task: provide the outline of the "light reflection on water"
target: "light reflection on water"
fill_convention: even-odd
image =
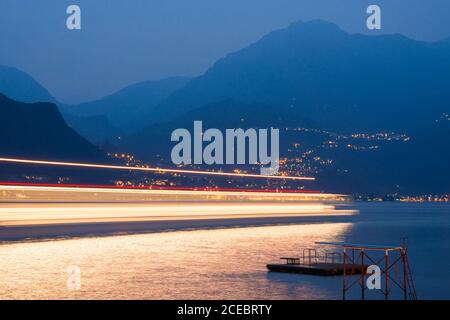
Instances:
[[[6,244],[0,246],[0,299],[70,299],[74,298],[89,299],[310,299],[340,298],[340,277],[325,278],[284,274],[268,273],[265,266],[268,262],[277,262],[280,256],[300,255],[303,248],[314,247],[315,241],[342,241],[351,227],[352,223],[331,223],[324,224],[298,225],[187,231],[52,241]],[[79,266],[81,270],[81,291],[67,290],[67,266]]]

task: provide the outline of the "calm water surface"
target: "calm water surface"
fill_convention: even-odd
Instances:
[[[91,238],[5,244],[0,245],[0,299],[181,299],[341,299],[341,277],[324,277],[271,273],[267,272],[265,266],[268,262],[277,262],[281,256],[299,256],[303,248],[316,247],[321,254],[325,248],[315,245],[315,241],[343,241],[376,244],[399,244],[401,237],[406,236],[409,240],[409,254],[419,299],[450,299],[450,209],[450,205],[380,204],[357,204],[361,214],[356,217],[348,217],[345,222],[302,225],[270,226],[213,230],[198,230]],[[67,284],[69,266],[78,266],[81,271],[81,290],[69,290]]]

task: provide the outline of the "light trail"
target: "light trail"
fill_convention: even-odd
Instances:
[[[281,179],[290,180],[304,180],[315,181],[314,177],[279,176],[236,173],[217,172],[207,171],[191,170],[177,169],[169,169],[153,167],[136,167],[113,165],[109,165],[89,163],[69,162],[35,160],[12,158],[0,158],[0,162],[12,163],[29,164],[49,165],[58,166],[105,169],[124,170],[141,171],[163,173],[197,174],[203,175],[226,176],[230,177],[253,178]]]
[[[109,204],[30,204],[7,204],[0,208],[0,227],[43,225],[49,226],[54,225],[60,226],[66,224],[87,224],[111,222],[180,221],[229,219],[268,218],[320,217],[341,216],[349,216],[358,213],[353,210],[338,210],[332,205],[320,204],[285,204],[277,202],[255,204],[249,203],[192,203],[172,204],[166,203],[113,205]]]
[[[236,202],[247,201],[256,202],[279,201],[298,201],[302,202],[309,201],[347,201],[348,197],[345,195],[314,192],[282,191],[284,192],[270,192],[263,190],[259,191],[255,190],[250,191],[246,190],[239,191],[235,190],[219,190],[169,189],[117,188],[109,187],[65,186],[59,185],[41,186],[24,184],[18,185],[6,184],[0,183],[0,203],[5,202],[119,202],[142,202],[165,201],[173,202],[194,201],[225,201]]]

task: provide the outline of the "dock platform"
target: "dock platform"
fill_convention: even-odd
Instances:
[[[341,263],[313,263],[309,264],[291,263],[284,264],[267,264],[268,271],[291,273],[314,275],[326,276],[341,275],[344,273],[344,265]],[[345,269],[347,274],[361,274],[362,266],[351,265],[347,265]]]

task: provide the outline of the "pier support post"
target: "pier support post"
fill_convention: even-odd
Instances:
[[[388,300],[389,290],[388,284],[389,274],[389,252],[387,249],[385,252],[385,300]]]
[[[364,300],[365,298],[365,274],[364,257],[365,253],[364,250],[361,250],[361,291],[361,299]]]
[[[343,300],[347,299],[346,298],[346,250],[344,247],[343,252]]]
[[[403,284],[404,300],[407,300],[407,281],[406,260],[406,248],[403,248],[402,252],[401,250],[403,268]]]

